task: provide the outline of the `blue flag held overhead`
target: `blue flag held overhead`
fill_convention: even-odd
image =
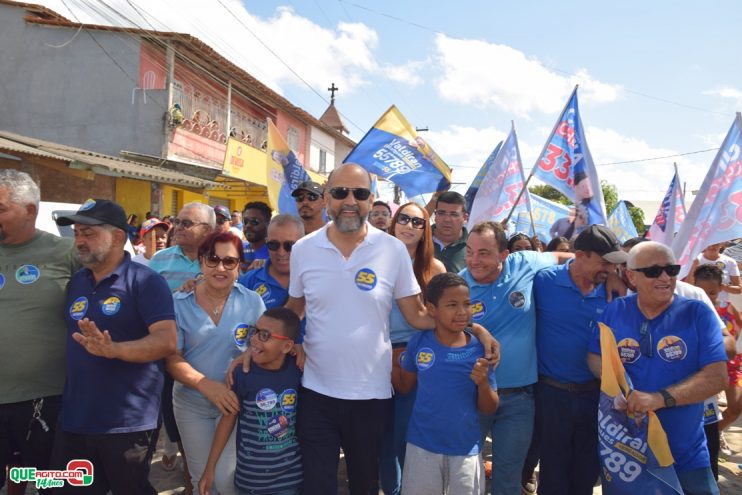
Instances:
[[[675,165],[675,173],[669,188],[662,202],[652,225],[649,230],[649,238],[654,241],[662,243],[668,246],[672,245],[675,233],[678,231],[684,220],[686,215],[682,189],[677,169]]]
[[[466,212],[471,212],[474,200],[481,184],[483,180],[495,159],[503,143],[501,140],[497,145],[493,151],[485,161],[469,187],[465,195],[466,207]]]
[[[623,201],[619,201],[619,202],[611,214],[608,219],[607,226],[616,236],[621,243],[639,235],[634,224],[626,203]]]
[[[410,197],[425,193],[447,190],[450,186],[451,170],[409,123],[397,108],[393,104],[366,134],[343,161],[356,163],[368,171],[396,184]]]
[[[535,232],[541,240],[547,243],[553,238],[558,236],[556,230],[555,226],[560,219],[567,219],[569,215],[570,207],[551,201],[529,192],[529,197],[531,208],[531,215],[527,212],[519,212],[516,218],[515,232],[523,232],[533,237],[535,227]]]
[[[576,204],[575,235],[587,226],[593,224],[606,224],[607,220],[603,195],[595,166],[588,148],[579,112],[577,93],[577,87],[575,87],[548,140],[534,168],[533,175],[542,181],[558,190]]]
[[[506,218],[512,209],[516,214],[522,211],[530,212],[530,205],[528,191],[521,192],[524,188],[525,182],[514,124],[507,138],[497,152],[479,186],[470,211],[468,225],[472,226],[478,222],[488,220],[500,221]]]

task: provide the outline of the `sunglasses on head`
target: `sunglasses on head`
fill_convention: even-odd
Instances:
[[[427,222],[424,218],[416,217],[412,217],[406,214],[400,213],[397,219],[397,224],[406,225],[411,222],[412,227],[416,229],[424,229]]]
[[[266,244],[267,248],[271,251],[278,251],[282,245],[286,252],[291,252],[292,248],[296,241],[286,241],[280,242],[282,241],[271,240],[273,241],[267,241]]]
[[[264,329],[261,329],[255,326],[248,326],[248,338],[250,338],[254,335],[262,342],[266,342],[272,338],[280,340],[292,340],[291,338],[282,335],[276,334]]]
[[[238,266],[240,262],[239,258],[229,256],[222,258],[213,253],[208,255],[204,258],[204,262],[207,267],[214,268],[218,267],[220,263],[224,266],[225,270],[233,270]]]
[[[294,195],[295,201],[299,203],[304,201],[306,199],[311,202],[317,201],[318,200],[320,196],[315,193],[309,192],[305,194],[299,194],[295,196]]]
[[[339,187],[335,187],[330,189],[330,193],[332,197],[337,200],[341,200],[347,198],[350,192],[352,192],[355,199],[359,201],[363,201],[368,199],[372,192],[367,188],[357,188]]]
[[[248,224],[254,226],[256,226],[262,223],[262,219],[257,218],[243,217],[243,222],[244,224]]]
[[[654,265],[649,267],[641,268],[635,268],[631,269],[632,271],[639,272],[643,273],[647,278],[656,278],[660,277],[663,271],[670,277],[674,277],[678,275],[682,266],[676,264],[674,265],[668,265],[664,266]]]

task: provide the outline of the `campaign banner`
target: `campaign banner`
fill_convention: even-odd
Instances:
[[[603,195],[598,175],[589,150],[579,112],[576,86],[550,135],[534,168],[533,175],[542,181],[558,190],[575,204],[576,214],[574,234],[577,234],[587,226],[593,224],[606,224],[607,220]]]
[[[495,159],[503,143],[504,142],[500,141],[481,167],[468,189],[465,195],[466,205],[466,211],[469,212],[472,210],[473,203],[480,186],[483,180]]]
[[[673,466],[674,460],[670,450],[666,434],[657,415],[653,411],[640,417],[628,414],[626,408],[626,399],[632,390],[631,381],[625,371],[612,330],[608,326],[599,323],[602,364],[601,387],[598,415],[598,447],[601,464],[602,491],[604,495],[632,495],[643,494],[666,495],[683,494],[680,484]]]
[[[662,243],[668,246],[672,245],[675,233],[677,233],[685,218],[686,212],[681,184],[679,178],[677,167],[675,164],[675,172],[671,183],[663,199],[653,223],[649,230],[648,236],[651,240]]]
[[[267,187],[269,200],[273,208],[277,208],[280,213],[298,215],[296,204],[291,194],[301,182],[310,180],[308,173],[281,135],[277,127],[269,119],[268,126],[268,134],[266,154],[267,166]]]
[[[686,276],[693,261],[703,249],[710,245],[742,237],[742,115],[738,112],[730,129],[710,167],[702,185],[673,243],[672,248],[679,263],[682,267],[679,278]]]
[[[373,126],[344,159],[344,163],[351,162],[360,165],[371,173],[397,184],[408,197],[433,192],[446,190],[450,187],[451,170],[429,145],[415,130],[396,107],[392,105]]]
[[[539,239],[546,244],[553,238],[552,232],[554,225],[562,219],[568,218],[570,211],[570,207],[565,205],[548,200],[535,194],[529,192],[529,194],[533,224]],[[531,222],[531,215],[527,212],[520,212],[515,219],[515,227],[510,231],[525,233],[532,237],[534,234]]]
[[[634,224],[626,203],[620,200],[608,219],[607,226],[617,237],[621,243],[639,235]]]
[[[515,129],[513,125],[509,134],[493,160],[480,184],[469,213],[468,228],[481,221],[490,220],[499,222],[506,218],[512,210],[514,214],[530,211],[529,194],[527,190],[521,195],[525,182]]]

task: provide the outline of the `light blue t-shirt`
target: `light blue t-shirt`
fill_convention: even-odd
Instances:
[[[711,309],[702,302],[676,295],[671,305],[663,313],[648,321],[638,307],[636,294],[613,301],[606,308],[600,320],[612,329],[622,362],[635,390],[652,393],[681,382],[711,363],[726,361],[722,334],[719,330],[718,320]],[[678,472],[685,472],[710,466],[709,456],[703,426],[703,401],[693,404],[657,410],[657,415],[667,435],[669,445]],[[596,328],[589,343],[589,351],[600,355],[600,333]],[[647,327],[643,337],[641,331],[641,326],[646,323]]]
[[[472,321],[483,325],[500,343],[502,351],[500,363],[496,369],[497,381],[501,388],[512,388],[526,386],[537,382],[536,336],[536,316],[532,298],[533,280],[539,270],[555,265],[556,261],[552,254],[529,251],[520,251],[509,255],[503,263],[502,271],[496,281],[488,284],[481,284],[475,281],[466,268],[460,273],[469,285],[472,308]]]
[[[195,292],[178,292],[173,295],[174,299],[177,328],[177,349],[192,367],[210,379],[221,382],[225,381],[226,373],[230,362],[246,348],[248,326],[253,325],[265,310],[265,305],[259,295],[236,283],[223,308],[223,314],[217,326],[206,312],[196,302]],[[208,400],[195,389],[177,383],[173,393],[179,400],[185,400],[195,404],[210,404]]]
[[[166,281],[171,291],[175,290],[182,286],[187,280],[195,278],[201,273],[200,264],[198,258],[192,260],[185,255],[180,246],[177,245],[157,252],[150,260],[149,267],[161,275]]]
[[[483,448],[479,425],[479,412],[477,406],[477,386],[469,377],[477,359],[484,356],[483,346],[472,334],[466,346],[452,348],[439,343],[433,330],[417,332],[409,341],[406,351],[402,354],[401,367],[407,371],[417,373],[417,394],[408,428],[407,441],[430,452],[446,455],[463,456],[478,455]],[[490,368],[489,383],[493,390],[498,390],[494,371]]]
[[[583,383],[596,380],[587,364],[587,351],[589,342],[607,304],[604,284],[597,285],[588,295],[583,295],[570,276],[568,269],[572,262],[541,271],[535,278],[535,302],[537,310],[537,340],[539,373],[555,380],[565,383]]]
[[[395,299],[392,304],[390,316],[390,339],[393,344],[402,344],[408,342],[412,336],[420,331],[409,324],[402,314]]]

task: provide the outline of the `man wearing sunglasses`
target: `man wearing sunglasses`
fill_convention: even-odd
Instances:
[[[322,201],[323,189],[320,185],[312,181],[304,181],[292,192],[292,196],[296,202],[297,210],[300,217],[304,225],[305,234],[309,234],[323,227],[325,223],[325,219],[323,213],[324,202]]]
[[[384,424],[391,405],[391,380],[392,352],[389,334],[389,319],[394,299],[407,321],[416,328],[431,328],[434,322],[427,314],[419,297],[420,292],[405,245],[394,237],[369,227],[366,222],[374,198],[370,191],[371,179],[367,171],[355,164],[346,164],[334,170],[329,177],[324,196],[326,210],[333,222],[297,242],[292,249],[288,307],[301,316],[306,315],[306,330],[303,347],[306,357],[298,420],[298,432],[304,463],[304,493],[327,494],[337,493],[337,468],[340,447],[344,450],[352,494],[376,493],[378,489],[378,461]],[[488,350],[493,339],[488,335],[480,339]]]
[[[267,227],[270,221],[272,214],[272,208],[263,202],[256,201],[247,203],[243,210],[243,219],[244,231],[246,242],[243,243],[244,262],[247,267],[256,259],[266,260],[269,255],[265,242],[267,233]]]
[[[617,300],[606,307],[601,319],[613,332],[626,371],[634,388],[627,400],[628,414],[644,414],[650,411],[656,412],[666,433],[680,483],[685,493],[702,494],[718,494],[719,490],[713,478],[703,428],[703,401],[724,389],[727,385],[726,356],[717,318],[709,307],[702,302],[675,295],[676,280],[680,270],[673,253],[668,247],[656,242],[643,242],[632,248],[627,261],[628,276],[637,293]],[[601,366],[599,332],[595,331],[589,346],[588,364],[596,376],[600,376]]]

